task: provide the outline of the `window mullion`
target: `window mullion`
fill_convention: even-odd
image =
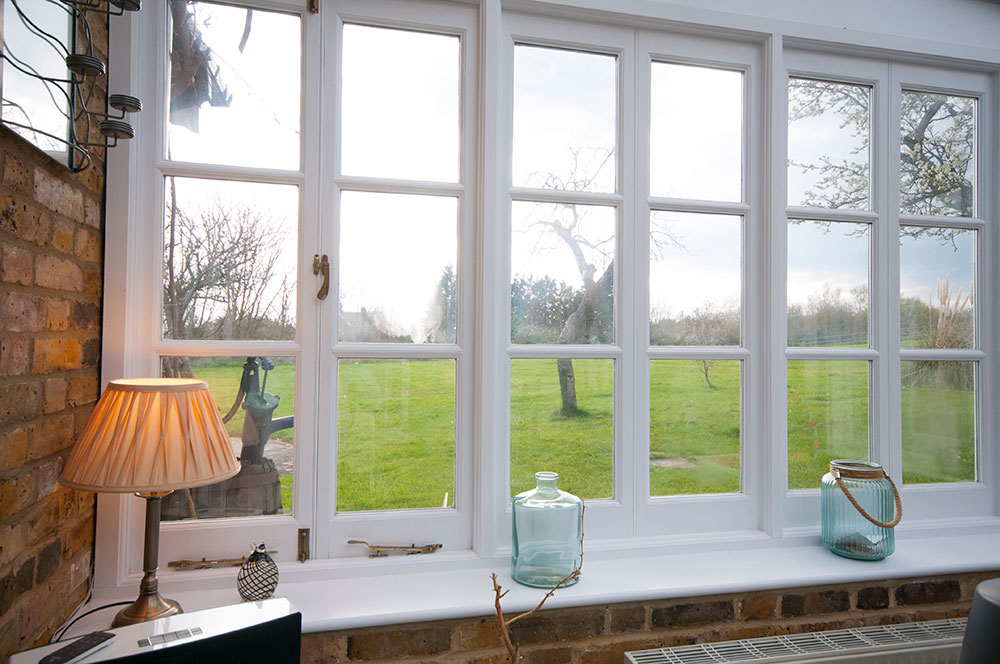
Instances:
[[[770,41],[769,62],[770,110],[768,128],[771,144],[768,179],[771,184],[765,215],[760,223],[767,228],[766,259],[761,271],[767,294],[766,316],[762,316],[763,325],[760,333],[766,341],[765,363],[757,371],[766,372],[768,383],[765,438],[768,442],[763,477],[765,489],[761,493],[763,500],[761,507],[763,529],[773,537],[780,537],[785,527],[788,466],[787,461],[788,432],[787,419],[787,363],[785,355],[787,344],[786,282],[787,268],[787,212],[788,75],[782,36],[777,35]]]
[[[884,155],[880,161],[879,176],[881,210],[880,214],[883,231],[880,235],[884,244],[881,254],[885,287],[880,290],[886,315],[882,317],[885,329],[880,338],[882,354],[881,367],[884,375],[880,389],[885,396],[879,417],[883,420],[876,458],[891,476],[902,484],[902,449],[900,348],[901,344],[900,285],[900,217],[901,193],[900,188],[901,168],[900,153],[901,93],[894,66],[890,64],[887,68],[876,124],[881,133],[878,144]]]

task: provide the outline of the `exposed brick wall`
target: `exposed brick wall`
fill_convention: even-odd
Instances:
[[[93,167],[75,175],[6,128],[0,126],[0,662],[12,652],[44,643],[87,594],[94,536],[94,494],[69,490],[56,484],[64,462],[98,397],[103,267],[104,150],[97,150]],[[106,18],[90,18],[98,56],[107,57]],[[104,90],[89,103],[92,108],[103,108]]]
[[[835,587],[798,588],[751,593],[548,610],[514,624],[510,630],[528,664],[622,664],[625,651],[822,630],[967,616],[976,585],[981,581],[1000,576],[1000,569],[991,572],[849,584]],[[508,661],[494,616],[303,635],[302,664],[362,661],[377,664],[397,663],[498,664]],[[484,591],[483,606],[492,605],[492,592]]]

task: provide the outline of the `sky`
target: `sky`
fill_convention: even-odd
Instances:
[[[343,174],[456,183],[459,173],[461,44],[458,37],[347,24],[343,40],[343,125],[339,143]],[[291,15],[255,10],[250,36],[242,53],[238,47],[247,15],[243,9],[198,3],[199,26],[233,100],[228,107],[201,106],[198,132],[168,123],[168,149],[175,160],[296,170],[300,159],[300,19]],[[610,55],[518,45],[514,57],[512,184],[538,187],[546,176],[592,178],[589,191],[613,192],[616,186],[615,158],[603,159],[616,145],[617,59]],[[344,310],[380,309],[397,323],[394,331],[422,339],[443,268],[457,262],[458,198],[354,193],[343,196],[339,265]],[[653,62],[651,70],[651,190],[652,195],[736,202],[741,197],[743,73],[735,71]],[[684,313],[707,304],[739,303],[740,239],[736,217],[657,212],[652,222],[669,226],[681,245],[664,247],[650,266],[652,311]],[[825,286],[849,289],[868,280],[867,240],[842,233],[841,225],[792,224],[789,229],[788,301],[802,304]],[[580,272],[565,246],[529,225],[551,213],[552,206],[514,202],[512,212],[512,276],[548,276],[579,286]],[[948,275],[956,289],[973,281],[972,238],[962,236],[955,250],[932,239],[902,240],[901,289],[904,296],[927,298],[936,293],[936,281]],[[247,202],[266,208],[285,235],[281,268],[293,276],[297,262],[293,231],[298,212],[293,188],[276,185],[244,186],[178,179],[182,204],[197,208],[215,199]],[[858,140],[840,127],[843,117],[828,113],[794,122],[788,131],[791,158],[810,162],[825,154],[836,161],[849,157]],[[584,235],[606,251],[590,256],[600,271],[613,256],[614,209],[587,205]],[[789,170],[789,201],[794,204],[812,180],[794,168]],[[7,78],[5,94],[20,94],[13,79]],[[580,157],[574,168],[572,149]]]

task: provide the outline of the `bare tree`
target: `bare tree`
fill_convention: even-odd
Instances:
[[[598,343],[613,343],[614,277],[615,235],[594,235],[592,228],[586,227],[587,206],[565,203],[551,203],[530,224],[530,228],[552,235],[571,253],[582,282],[582,296],[576,309],[567,317],[556,340],[557,344]],[[562,175],[554,173],[536,174],[532,176],[534,186],[548,190],[580,192],[591,191],[595,180],[606,165],[614,163],[615,150],[607,148],[572,148],[568,172]],[[578,411],[573,363],[569,358],[557,359],[557,365],[563,414],[572,415]],[[652,236],[653,247],[660,247],[677,242],[667,230],[659,229]],[[606,265],[599,276],[596,263],[606,261]]]
[[[740,340],[740,315],[738,310],[734,308],[724,309],[709,303],[702,307],[696,308],[692,314],[686,317],[686,342],[694,345],[717,346],[738,345]],[[701,359],[693,361],[698,365],[709,388],[715,389],[710,379],[710,369],[717,362],[713,359]]]
[[[171,178],[169,182],[163,291],[164,331],[170,338],[284,338],[290,334],[290,311],[293,289],[286,276],[277,281],[284,234],[279,224],[264,212],[249,205],[214,201],[203,209],[189,210],[178,204],[175,181]],[[182,374],[190,369],[178,367],[171,371]]]

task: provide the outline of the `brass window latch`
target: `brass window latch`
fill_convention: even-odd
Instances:
[[[352,539],[347,541],[350,544],[361,544],[367,546],[371,552],[369,558],[385,557],[391,552],[401,552],[407,555],[428,554],[433,553],[442,548],[442,544],[417,545],[413,544],[409,546],[385,545],[376,545],[370,544],[365,541]]]
[[[314,275],[318,275],[322,274],[322,283],[319,290],[315,296],[320,300],[325,300],[329,293],[330,279],[330,266],[328,256],[324,253],[321,258],[319,254],[315,254],[313,260],[312,268]]]
[[[180,570],[195,570],[216,568],[223,567],[238,567],[242,565],[246,562],[246,557],[216,559],[186,560],[169,561],[168,567]],[[266,553],[273,556],[277,554],[278,550],[268,550]]]
[[[299,562],[304,562],[310,558],[310,529],[306,528],[298,530],[298,557]]]

